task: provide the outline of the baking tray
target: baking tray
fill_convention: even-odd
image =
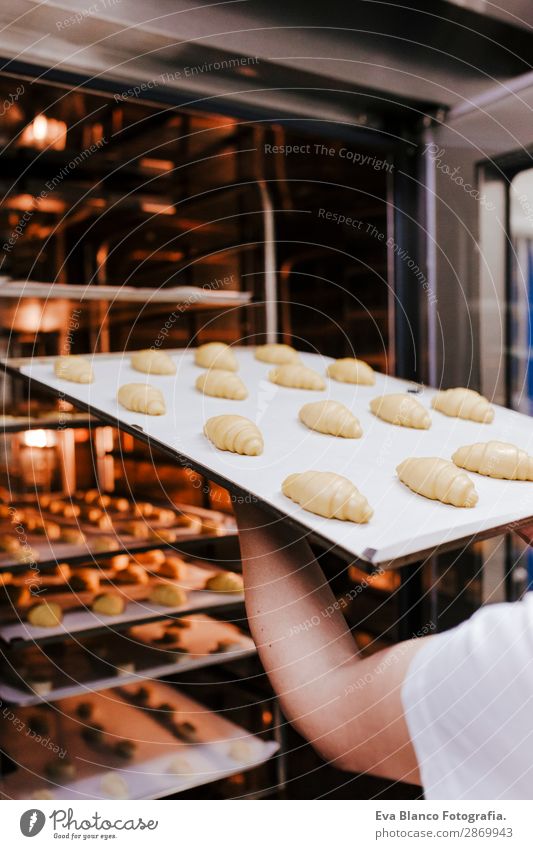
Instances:
[[[187,577],[174,582],[166,578],[165,583],[175,583],[187,591],[188,598],[185,604],[175,607],[160,606],[137,597],[147,592],[145,585],[116,585],[115,589],[111,584],[107,588],[103,583],[99,592],[108,590],[119,592],[130,599],[122,613],[114,616],[99,615],[88,608],[68,609],[64,614],[62,622],[56,627],[36,627],[21,619],[14,622],[0,623],[0,640],[13,648],[17,642],[44,642],[67,637],[72,634],[84,634],[97,629],[106,630],[120,625],[151,621],[175,615],[209,610],[243,603],[243,593],[214,592],[202,589],[207,577],[221,570],[210,567],[206,568],[189,562]],[[95,594],[86,592],[62,594],[73,605],[88,604]],[[45,596],[52,601],[57,599],[55,593]]]
[[[167,703],[176,707],[180,715],[180,721],[187,720],[194,722],[200,730],[201,742],[192,746],[182,743],[156,719],[153,711],[139,709],[131,704],[128,697],[138,686],[72,698],[55,703],[55,713],[45,712],[50,718],[50,738],[76,765],[77,777],[63,786],[42,778],[44,768],[51,755],[48,749],[25,733],[32,708],[17,710],[18,727],[23,730],[9,734],[9,743],[4,746],[12,760],[22,767],[0,780],[0,792],[7,798],[28,799],[37,791],[45,789],[58,799],[110,799],[102,787],[102,777],[111,771],[120,775],[128,785],[127,797],[133,799],[153,799],[179,792],[250,769],[268,760],[279,749],[275,741],[264,741],[173,688],[158,682],[150,682],[154,704]],[[115,739],[133,738],[138,746],[135,758],[125,768],[117,757],[99,752],[85,743],[80,733],[84,723],[74,715],[80,701],[88,700],[96,706],[95,716]],[[254,759],[247,762],[237,762],[227,754],[234,740],[247,741]],[[192,768],[189,775],[172,775],[167,771],[176,756],[185,757]]]
[[[377,373],[375,387],[355,386],[327,380],[326,392],[313,392],[277,387],[266,379],[271,366],[254,360],[253,349],[236,349],[242,377],[250,393],[244,403],[207,397],[195,390],[195,379],[201,371],[194,364],[192,350],[170,351],[177,364],[176,376],[150,376],[150,382],[164,392],[168,411],[165,416],[153,417],[127,412],[116,402],[117,389],[124,383],[141,381],[146,377],[130,368],[128,354],[92,356],[96,382],[80,386],[54,377],[53,358],[6,361],[6,368],[60,395],[80,407],[166,451],[182,466],[190,467],[229,489],[236,498],[254,497],[275,516],[285,518],[306,533],[311,532],[348,558],[393,568],[416,560],[439,547],[455,547],[466,541],[496,535],[512,524],[531,521],[533,514],[533,483],[499,481],[473,474],[480,501],[474,509],[459,509],[417,496],[400,483],[394,471],[399,462],[409,456],[439,456],[447,459],[461,445],[494,439],[512,442],[533,454],[533,429],[528,416],[497,406],[494,423],[485,425],[432,413],[432,427],[426,431],[395,427],[374,417],[369,410],[369,400],[382,393],[403,392],[416,388],[403,380]],[[325,519],[305,511],[281,494],[281,484],[287,474],[310,469],[333,471],[351,478],[376,511],[367,526]],[[202,434],[203,424],[211,415],[236,412],[257,422],[265,437],[265,451],[260,457],[244,457],[215,449]],[[309,430],[298,421],[298,411],[305,402],[330,398],[345,403],[359,417],[364,433],[360,440],[335,439]],[[331,360],[320,355],[303,353],[302,362],[323,374]],[[419,387],[418,400],[428,408],[436,390]]]
[[[189,628],[183,630],[180,645],[189,651],[173,661],[162,662],[164,656],[172,652],[172,647],[152,646],[152,639],[160,635],[164,622],[135,626],[126,634],[122,636],[114,658],[113,646],[107,643],[108,655],[105,661],[95,658],[98,670],[118,664],[116,674],[78,680],[73,683],[57,685],[44,695],[35,694],[29,682],[26,688],[17,685],[13,673],[13,684],[0,679],[0,700],[23,707],[60,700],[71,696],[90,693],[141,681],[189,672],[203,667],[232,662],[257,654],[253,640],[231,623],[218,621],[202,613],[184,617],[190,624]],[[129,659],[135,662],[135,672],[118,672],[119,665],[123,662],[124,640],[128,640]],[[235,640],[235,647],[226,652],[212,653],[211,649],[220,641]],[[66,681],[70,678],[49,660],[50,677]],[[79,668],[86,666],[84,655],[80,650]]]

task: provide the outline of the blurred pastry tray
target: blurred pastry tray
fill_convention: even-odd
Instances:
[[[172,616],[243,604],[243,593],[215,592],[203,589],[207,578],[220,570],[207,563],[200,565],[201,561],[187,564],[187,576],[179,580],[164,579],[165,583],[178,585],[187,592],[187,603],[174,607],[158,605],[145,599],[154,583],[159,582],[156,576],[146,584],[102,583],[98,592],[82,591],[47,592],[40,597],[60,603],[64,613],[62,622],[56,627],[35,627],[23,619],[26,611],[24,607],[15,609],[6,602],[1,609],[0,640],[11,646],[18,642],[43,642],[67,637],[71,634],[87,633],[96,629],[106,630],[121,625],[152,621]],[[127,599],[125,610],[117,615],[104,615],[93,612],[89,606],[94,596],[107,590],[120,594]],[[15,622],[5,621],[15,617]],[[86,609],[78,609],[82,604]]]
[[[276,742],[263,740],[173,688],[159,682],[150,682],[147,686],[150,692],[149,706],[141,709],[134,702],[137,685],[66,699],[56,703],[53,711],[45,706],[17,710],[17,733],[13,732],[2,747],[18,768],[0,781],[0,790],[7,798],[26,799],[46,789],[55,799],[110,799],[115,798],[154,799],[173,794],[253,768],[269,759],[279,749]],[[126,738],[135,742],[135,754],[126,764],[117,754],[91,746],[80,733],[94,721],[104,726],[106,742],[113,744]],[[160,719],[173,707],[181,722],[189,722],[196,726],[199,742],[192,744],[183,743]],[[60,765],[69,760],[77,772],[70,780],[46,779],[45,767],[51,760]],[[25,733],[35,715],[46,722],[47,728],[38,738]],[[92,720],[80,720],[77,715],[77,708],[81,702],[93,704]],[[114,794],[105,789],[110,773],[121,785]],[[42,743],[43,737],[49,740],[50,748]],[[235,742],[241,751],[231,752]],[[51,750],[54,745],[59,751],[55,756]],[[165,704],[165,713],[156,708]]]
[[[161,529],[174,531],[177,537],[171,541],[160,539],[135,537],[125,533],[120,533],[120,526],[133,521],[144,521],[141,517],[117,519],[117,530],[110,531],[97,528],[75,518],[71,519],[51,513],[44,509],[40,511],[43,518],[54,522],[62,527],[79,529],[85,536],[85,542],[76,544],[64,542],[28,531],[25,535],[26,541],[37,556],[36,565],[41,569],[66,561],[70,563],[79,563],[114,555],[124,551],[132,553],[145,551],[154,548],[170,548],[183,543],[207,541],[214,538],[237,535],[234,517],[220,512],[183,504],[177,504],[172,506],[178,511],[201,519],[205,527],[200,533],[196,527],[179,526],[154,522],[151,526],[156,530]],[[0,573],[5,571],[20,572],[28,568],[28,564],[15,560],[11,554],[0,551]],[[1,521],[0,526],[0,533],[14,533],[12,524]],[[34,507],[34,502],[21,501],[15,502],[15,506],[26,507]],[[108,548],[102,551],[102,540],[108,540]],[[95,545],[96,536],[100,542]],[[40,510],[37,504],[35,511]],[[213,527],[209,529],[210,522]]]
[[[122,635],[106,636],[105,643],[92,641],[92,646],[84,648],[78,643],[69,648],[67,670],[58,665],[66,659],[51,660],[41,655],[32,661],[31,656],[37,649],[32,645],[25,658],[23,649],[10,656],[9,665],[4,666],[4,680],[0,680],[0,699],[11,704],[26,706],[55,701],[82,693],[88,693],[164,676],[180,674],[207,666],[233,662],[257,654],[253,640],[232,623],[217,620],[205,614],[200,613],[181,618],[189,625],[183,629],[179,645],[157,643],[166,626],[173,624],[173,619],[135,626]],[[37,678],[42,683],[45,678],[49,679],[50,689],[34,691],[31,683]],[[225,651],[215,651],[220,643],[229,645]]]
[[[267,379],[272,366],[255,360],[253,348],[236,348],[240,375],[248,389],[248,399],[238,402],[204,396],[194,388],[199,371],[192,350],[168,350],[178,368],[175,376],[150,375],[149,382],[164,393],[169,411],[163,416],[148,416],[127,411],[116,401],[119,386],[142,379],[131,367],[128,353],[90,355],[96,381],[91,384],[73,384],[55,377],[52,358],[15,359],[4,361],[4,368],[61,396],[73,404],[163,450],[184,468],[192,468],[231,491],[236,500],[252,498],[272,515],[290,523],[307,535],[311,532],[329,549],[335,549],[345,558],[395,568],[420,559],[439,548],[455,548],[475,539],[488,538],[533,519],[533,483],[498,480],[476,475],[475,482],[480,501],[474,509],[460,509],[416,495],[400,482],[394,470],[401,461],[410,456],[449,458],[459,446],[490,439],[512,442],[533,455],[533,430],[530,417],[494,404],[495,420],[489,425],[449,417],[434,411],[429,431],[393,426],[371,415],[369,400],[384,393],[412,392],[428,410],[437,390],[376,372],[375,386],[350,385],[327,379],[325,391],[302,391],[276,386]],[[364,525],[323,518],[304,510],[281,493],[281,484],[289,472],[300,472],[311,468],[345,475],[353,481],[375,510],[371,521]],[[216,449],[203,435],[203,425],[210,416],[231,412],[246,416],[260,425],[266,448],[261,456],[245,457]],[[345,403],[359,419],[364,433],[361,439],[334,439],[307,429],[297,415],[303,403],[328,399]],[[324,375],[332,358],[301,352],[302,363]]]

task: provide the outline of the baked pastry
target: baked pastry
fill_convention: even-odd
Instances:
[[[161,528],[157,529],[150,529],[148,536],[148,538],[152,539],[160,543],[162,542],[173,543],[177,538],[177,533],[174,529],[166,528]]]
[[[336,360],[328,366],[327,373],[329,377],[339,382],[363,385],[375,385],[375,374],[372,368],[364,361],[354,358],[342,358]]]
[[[11,572],[1,572],[0,575],[0,587],[8,585],[12,583],[13,575]]]
[[[27,621],[32,625],[38,627],[56,627],[61,623],[63,616],[61,605],[53,602],[41,601],[34,605],[28,610],[27,617]]]
[[[145,568],[140,565],[132,563],[124,569],[118,571],[113,580],[118,584],[147,584],[149,580]]]
[[[155,507],[153,513],[153,519],[166,525],[174,524],[176,516],[174,510],[167,508],[163,508]]]
[[[152,589],[149,596],[149,601],[158,605],[172,607],[179,607],[187,603],[187,595],[185,591],[179,587],[175,585],[167,583],[158,583]]]
[[[293,347],[286,344],[275,343],[258,346],[255,351],[255,359],[269,364],[280,365],[299,362],[300,358],[298,353]]]
[[[108,796],[115,799],[129,799],[129,788],[124,778],[119,774],[115,772],[109,772],[102,777],[100,784],[101,791]]]
[[[14,558],[18,563],[30,565],[39,561],[40,557],[38,552],[26,543],[26,544],[20,546],[19,549],[14,552]]]
[[[195,385],[198,390],[204,394],[213,397],[225,398],[229,400],[244,400],[248,395],[247,389],[241,379],[231,371],[219,369],[212,369],[200,375],[197,379]]]
[[[116,540],[115,540],[107,536],[100,535],[98,536],[92,536],[90,542],[90,547],[92,551],[96,552],[107,552],[111,549],[117,547]]]
[[[156,416],[165,414],[166,408],[164,397],[160,390],[146,383],[130,383],[122,386],[118,392],[118,400],[120,404],[130,411]]]
[[[420,402],[408,394],[399,393],[381,396],[370,400],[370,408],[372,413],[379,418],[392,424],[417,429],[429,429],[431,425],[431,419],[429,413]]]
[[[204,426],[204,434],[218,449],[243,455],[256,456],[261,454],[264,446],[262,434],[258,427],[250,420],[242,416],[234,415],[220,415],[208,419]]]
[[[166,561],[166,554],[160,549],[154,549],[144,552],[139,552],[134,555],[137,562],[143,565],[154,567],[160,565]]]
[[[73,570],[69,582],[71,589],[76,592],[87,591],[94,592],[98,592],[100,588],[100,576],[98,570],[90,568],[78,568]]]
[[[228,750],[228,756],[233,760],[243,763],[249,763],[254,761],[255,757],[253,748],[249,741],[236,739],[231,744]]]
[[[150,535],[150,529],[144,521],[137,520],[125,523],[121,527],[121,534],[130,535],[137,539],[148,539]]]
[[[72,572],[70,565],[67,563],[58,563],[54,569],[53,572],[54,575],[59,578],[66,582],[70,579]]]
[[[59,356],[54,363],[54,374],[61,379],[72,382],[83,384],[88,384],[94,382],[94,376],[91,363],[82,357],[73,355]]]
[[[91,608],[93,612],[105,615],[114,616],[119,615],[125,611],[125,601],[123,597],[117,594],[110,592],[105,592],[95,597],[92,603]]]
[[[130,557],[128,553],[124,553],[113,556],[109,560],[109,564],[112,569],[117,571],[125,568],[129,565],[130,561]],[[139,555],[136,555],[137,559],[139,558]]]
[[[349,479],[332,472],[308,471],[307,472],[291,474],[282,483],[282,493],[297,503],[304,509],[329,519],[333,518],[360,523],[367,523],[374,513],[366,499]]]
[[[76,504],[68,503],[64,505],[64,506],[61,512],[64,518],[77,518],[80,514],[80,507]]]
[[[232,350],[227,344],[220,342],[212,342],[201,345],[196,349],[194,358],[195,364],[201,367],[210,369],[211,368],[220,369],[233,372],[237,371],[239,366]]]
[[[451,461],[439,458],[430,457],[428,458],[410,458],[403,461],[396,469],[400,481],[416,493],[425,497],[458,507],[472,508],[478,503],[478,496],[473,483],[466,473],[459,469]]]
[[[243,580],[241,575],[233,572],[225,572],[221,571],[211,576],[206,580],[205,589],[211,591],[230,593],[243,593]]]
[[[177,556],[168,556],[159,567],[157,571],[159,576],[174,579],[182,579],[186,577],[188,571],[186,562],[181,558]]]
[[[362,436],[362,429],[356,416],[342,403],[330,400],[307,403],[299,410],[299,417],[303,424],[312,430],[337,437],[358,438]]]
[[[179,755],[172,758],[166,768],[166,772],[172,775],[190,774],[194,771],[189,760],[183,756]]]
[[[315,371],[301,364],[291,364],[281,365],[270,371],[268,378],[273,383],[284,387],[316,391],[324,390],[326,386],[324,379]]]
[[[0,551],[10,553],[14,553],[20,550],[20,543],[17,537],[12,533],[8,534],[0,534]]]
[[[127,498],[121,497],[111,498],[111,502],[110,506],[112,510],[121,513],[125,513],[129,511],[130,507],[130,503]]]
[[[454,388],[446,390],[439,391],[432,400],[431,404],[434,409],[451,417],[456,417],[481,423],[492,423],[494,416],[494,409],[486,398],[473,390],[465,388]]]
[[[150,502],[139,501],[134,503],[134,515],[144,517],[146,518],[151,516],[154,512],[154,505]]]
[[[490,441],[485,443],[477,443],[459,448],[452,456],[452,460],[458,467],[487,476],[500,479],[527,481],[533,481],[533,457],[513,444],[497,441]]]
[[[174,375],[176,372],[176,365],[167,353],[158,349],[144,349],[139,351],[132,353],[130,362],[133,369],[140,372],[157,375]]]

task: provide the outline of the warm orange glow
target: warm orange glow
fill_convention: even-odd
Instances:
[[[41,448],[52,447],[56,445],[56,436],[53,431],[41,429],[34,430],[30,430],[23,433],[23,440],[24,444],[29,447]]]
[[[139,160],[139,166],[145,169],[163,172],[170,172],[174,167],[174,161],[158,159],[154,158],[144,157]]]
[[[154,202],[145,202],[141,204],[142,211],[153,214],[172,215],[176,213],[175,207],[173,205],[165,204]]]
[[[263,710],[262,715],[262,720],[264,725],[267,726],[271,724],[273,720],[273,715],[271,711],[269,710]]]
[[[42,114],[38,114],[31,123],[26,126],[22,133],[20,141],[20,145],[34,147],[41,149],[48,147],[58,150],[64,150],[66,143],[66,137],[67,127],[65,122],[48,118]]]

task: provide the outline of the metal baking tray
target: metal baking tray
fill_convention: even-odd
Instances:
[[[378,373],[375,387],[355,386],[328,380],[323,393],[278,387],[266,379],[271,367],[254,359],[252,348],[236,349],[241,376],[249,390],[249,398],[241,402],[205,397],[194,388],[199,372],[190,349],[169,351],[177,363],[176,376],[151,376],[149,382],[163,391],[167,404],[167,415],[154,417],[128,412],[117,403],[117,389],[124,383],[142,381],[147,377],[129,367],[129,354],[93,355],[95,383],[81,386],[54,377],[53,359],[7,360],[7,369],[69,400],[76,405],[169,453],[181,466],[193,468],[228,489],[236,499],[253,497],[275,517],[289,521],[306,534],[313,532],[327,547],[336,549],[345,557],[376,566],[396,567],[419,559],[437,548],[453,548],[473,539],[494,536],[511,526],[533,520],[533,483],[500,481],[473,474],[480,501],[474,509],[459,509],[420,497],[401,485],[394,471],[399,462],[410,456],[438,456],[449,459],[458,446],[493,439],[513,442],[533,454],[533,430],[530,417],[498,406],[493,424],[485,425],[432,413],[432,427],[426,431],[395,427],[374,417],[369,410],[369,400],[382,393],[411,391],[416,388],[402,380]],[[332,471],[350,477],[376,511],[367,526],[325,519],[305,511],[281,494],[281,483],[289,473],[312,469]],[[203,425],[208,416],[233,412],[249,417],[259,425],[265,437],[265,451],[260,457],[244,457],[215,449],[203,435]],[[330,398],[345,403],[359,417],[364,433],[360,440],[337,439],[311,431],[298,421],[298,411],[305,402]],[[302,354],[302,362],[323,374],[330,359],[317,354]],[[436,390],[418,386],[417,399],[428,408]]]
[[[28,799],[36,792],[47,790],[55,799],[112,799],[102,786],[102,779],[111,771],[122,777],[127,789],[122,798],[153,799],[184,791],[255,767],[269,759],[279,749],[276,742],[263,740],[173,688],[158,682],[150,682],[152,705],[164,704],[175,706],[181,721],[192,721],[199,730],[200,742],[196,744],[183,744],[162,724],[156,720],[157,712],[149,709],[138,709],[129,700],[139,685],[70,698],[56,703],[54,713],[46,711],[50,726],[49,739],[65,754],[61,760],[70,759],[76,768],[76,778],[63,784],[43,778],[45,766],[55,756],[35,736],[26,734],[30,717],[37,708],[23,708],[17,711],[16,722],[17,733],[11,732],[8,742],[1,746],[19,767],[0,781],[0,794],[7,798]],[[137,751],[126,767],[117,756],[96,750],[85,742],[80,733],[86,723],[76,717],[76,706],[83,701],[90,701],[95,706],[95,718],[104,725],[110,740],[117,741],[127,736],[136,743]],[[230,754],[232,743],[237,740],[247,743],[251,758],[245,762],[235,760]],[[186,759],[190,767],[189,774],[172,774],[172,763],[178,756]]]
[[[189,627],[183,630],[179,646],[189,652],[180,656],[177,652],[175,660],[162,662],[172,651],[172,646],[155,646],[152,641],[160,635],[164,622],[157,622],[135,626],[120,638],[120,645],[113,645],[113,639],[106,636],[106,660],[93,653],[99,649],[94,646],[84,651],[78,646],[72,646],[76,654],[75,662],[78,668],[75,678],[50,660],[44,665],[40,659],[36,669],[41,676],[45,667],[49,673],[53,688],[38,695],[32,688],[31,681],[25,681],[25,687],[17,679],[17,669],[26,662],[20,652],[11,657],[10,681],[0,680],[0,699],[7,703],[26,706],[55,701],[76,695],[85,694],[156,678],[179,675],[204,667],[233,662],[257,654],[253,640],[230,622],[218,621],[202,613],[181,617],[189,622]],[[124,643],[126,639],[129,652],[128,659],[134,663],[134,671],[124,671],[122,667],[125,652]],[[213,652],[213,647],[220,641],[234,641],[234,647],[224,652]],[[94,665],[93,678],[86,667]],[[115,665],[115,674],[109,673]]]
[[[187,577],[174,581],[165,578],[166,583],[176,583],[186,591],[188,597],[185,604],[175,607],[157,605],[144,599],[149,591],[146,585],[101,585],[99,592],[106,590],[119,592],[128,600],[125,609],[121,614],[110,616],[94,613],[88,606],[96,593],[85,591],[79,593],[63,592],[59,595],[55,592],[47,591],[46,598],[51,601],[65,600],[63,607],[65,611],[62,622],[56,627],[36,627],[19,617],[13,609],[9,609],[12,616],[18,616],[14,622],[0,622],[0,640],[12,648],[26,642],[39,642],[43,643],[65,638],[73,634],[85,634],[97,630],[105,630],[135,623],[154,621],[172,616],[221,608],[244,603],[242,593],[215,592],[203,589],[206,578],[220,570],[208,564],[202,565],[198,563],[188,563]]]

